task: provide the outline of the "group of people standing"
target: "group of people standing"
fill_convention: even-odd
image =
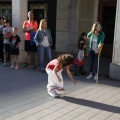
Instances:
[[[19,36],[17,35],[18,29],[15,27],[12,28],[10,24],[10,21],[9,20],[5,20],[5,19],[1,17],[0,20],[0,60],[3,60],[3,67],[7,66],[6,65],[7,60],[11,58],[11,64],[10,68],[12,69],[15,68],[13,69],[17,69],[19,68],[18,63],[19,62],[18,59],[18,55],[20,54],[19,50],[19,46],[21,41]],[[15,60],[16,58],[16,62]]]
[[[41,20],[39,25],[38,27],[38,23],[34,20],[34,15],[33,11],[29,11],[28,14],[28,20],[26,20],[23,24],[23,33],[25,34],[24,39],[25,43],[24,41],[25,50],[27,53],[27,63],[24,67],[24,68],[29,67],[31,67],[31,57],[33,53],[35,63],[34,65],[34,69],[39,69],[40,66],[40,72],[45,72],[44,56],[45,54],[49,63],[52,59],[51,52],[52,38],[50,29],[47,28],[47,21],[44,19]],[[4,18],[1,17],[0,20],[0,59],[4,61],[3,66],[4,68],[7,64],[6,63],[9,55],[8,54],[10,53],[11,64],[10,68],[13,69],[18,69],[19,67],[18,63],[19,63],[18,55],[20,54],[19,47],[21,41],[19,36],[17,34],[18,29],[15,27],[11,27],[10,25],[10,21],[8,20],[5,21]],[[13,64],[17,63],[16,64],[16,65]]]
[[[35,69],[39,69],[37,68],[40,67],[41,72],[45,72],[44,57],[45,54],[49,63],[52,60],[51,53],[52,38],[50,29],[47,28],[47,21],[44,19],[41,20],[39,25],[39,29],[38,27],[38,23],[34,20],[34,15],[32,11],[29,11],[28,14],[28,20],[23,23],[23,31],[25,34],[25,50],[27,53],[27,64],[23,67],[27,67],[31,66],[31,52],[34,53],[35,63]],[[39,59],[39,63],[38,61]]]
[[[39,25],[38,27],[38,23],[34,20],[34,15],[33,11],[29,11],[28,14],[28,20],[26,20],[23,24],[23,31],[25,34],[24,40],[25,50],[27,53],[27,64],[23,67],[31,67],[31,56],[33,52],[35,64],[34,65],[34,69],[38,69],[40,66],[40,70],[43,74],[46,71],[48,75],[48,82],[47,89],[49,94],[54,97],[59,96],[63,96],[64,94],[64,87],[63,78],[61,73],[64,68],[73,83],[75,84],[76,82],[73,77],[69,69],[72,64],[74,64],[75,71],[74,75],[84,74],[84,67],[85,63],[84,61],[84,57],[87,56],[89,57],[89,61],[90,67],[89,69],[90,73],[88,77],[85,78],[90,79],[94,77],[95,81],[97,78],[98,56],[104,43],[105,35],[103,31],[102,32],[102,27],[100,23],[99,22],[95,22],[92,27],[91,31],[88,34],[84,32],[80,35],[77,45],[78,51],[77,57],[75,58],[70,54],[64,54],[60,55],[57,59],[52,60],[51,51],[52,41],[52,37],[50,29],[47,28],[47,21],[44,19],[41,20]],[[14,28],[10,27],[10,22],[8,19],[5,23],[7,24],[4,24],[4,20],[2,17],[0,21],[1,22],[0,27],[0,59],[3,59],[4,63],[3,66],[6,66],[7,55],[10,51],[11,59],[11,69],[17,69],[19,68],[18,63],[18,55],[20,54],[19,50],[19,46],[21,41],[19,36],[17,34],[18,29],[15,26]],[[87,39],[89,42],[89,52],[87,55],[86,47],[86,43]],[[48,65],[45,65],[44,60],[44,55],[46,55]],[[95,74],[92,73],[95,72]]]

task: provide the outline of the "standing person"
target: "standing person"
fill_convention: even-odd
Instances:
[[[74,59],[74,65],[75,71],[74,75],[79,76],[79,73],[81,73],[81,75],[85,75],[87,73],[83,70],[84,68],[85,63],[84,58],[85,55],[84,50],[86,46],[86,43],[84,39],[82,38],[80,39],[79,39],[77,47],[79,51],[78,52],[77,57],[78,58]]]
[[[38,55],[37,48],[35,44],[33,44],[33,41],[32,43],[36,30],[37,32],[38,27],[38,23],[34,20],[34,15],[32,11],[29,11],[28,14],[28,20],[23,23],[23,31],[25,34],[25,38],[24,36],[25,42],[25,50],[27,53],[27,64],[23,67],[31,67],[31,52],[33,52],[35,60],[35,65],[34,69],[38,69]]]
[[[5,27],[4,18],[1,17],[0,20],[0,61],[3,61],[3,28]]]
[[[60,55],[58,58],[51,61],[47,64],[46,71],[48,75],[48,82],[47,89],[49,94],[54,97],[59,96],[63,97],[64,93],[64,87],[63,78],[61,73],[63,69],[65,69],[72,82],[75,84],[76,83],[76,79],[75,81],[69,69],[72,64],[73,64],[73,60],[74,60],[72,55],[68,54],[62,54],[64,55]]]
[[[19,36],[17,34],[18,30],[15,26],[13,29],[13,34],[10,38],[9,40],[10,42],[10,48],[11,62],[11,67],[9,68],[14,69],[12,68],[17,69],[19,68],[19,54],[20,54],[19,50],[19,46],[21,41]],[[15,63],[15,58],[16,60],[16,65],[14,65]]]
[[[52,38],[51,34],[50,29],[47,28],[47,21],[44,19],[43,18],[40,22],[39,28],[37,32],[36,33],[34,40],[35,40],[36,44],[38,47],[38,51],[40,64],[40,68],[42,73],[45,72],[44,59],[44,57],[45,53],[48,61],[49,62],[50,62],[52,58],[51,57],[51,52]]]
[[[87,35],[89,42],[89,52],[90,66],[90,73],[88,77],[85,78],[89,79],[93,78],[93,69],[95,64],[95,75],[94,79],[97,80],[97,74],[98,60],[98,54],[101,49],[102,45],[103,47],[104,38],[105,40],[105,35],[103,31],[102,32],[102,27],[100,23],[99,22],[95,22],[93,25],[91,30]]]
[[[3,42],[4,44],[3,48],[4,56],[4,62],[3,67],[7,66],[6,65],[6,62],[8,55],[10,52],[10,47],[9,38],[11,37],[12,33],[12,27],[10,27],[10,21],[8,20],[6,20],[6,26],[3,30],[3,32],[4,38],[3,36],[4,40]]]
[[[79,40],[79,44],[81,40],[85,42],[86,45],[87,35],[87,33],[83,32],[80,34]],[[87,51],[85,46],[84,51],[85,56],[88,56]]]

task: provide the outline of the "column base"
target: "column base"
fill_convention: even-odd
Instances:
[[[111,79],[120,80],[120,65],[113,63],[110,64],[109,76]]]

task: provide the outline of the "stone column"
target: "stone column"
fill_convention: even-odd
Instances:
[[[93,23],[97,21],[98,13],[99,0],[94,0],[94,6],[93,9],[94,7],[93,13],[94,11],[93,18]],[[99,22],[99,21],[98,20],[98,22]]]
[[[57,0],[57,17],[56,24],[57,22],[56,27],[56,51],[67,52],[75,52],[75,45],[76,39],[76,35],[77,27],[76,29],[77,23],[77,8],[78,8],[77,6],[78,0]]]
[[[78,12],[78,7],[79,3],[78,5],[79,0],[70,0],[70,4],[71,2],[70,7],[70,11],[69,26],[69,35],[67,47],[67,52],[74,53],[76,52],[76,48],[77,34],[77,27],[78,23],[77,25],[78,18],[78,14],[79,10]]]
[[[112,63],[110,65],[109,75],[111,79],[115,79],[120,80],[120,0],[117,0],[116,15],[115,25],[114,40],[113,50]]]
[[[20,47],[20,51],[19,62],[22,63],[26,62],[26,54],[24,50],[24,34],[22,29],[23,25],[23,23],[27,18],[27,12],[28,0],[12,0],[12,27],[17,27],[18,29],[18,35],[20,36],[21,40]]]
[[[66,52],[67,50],[68,43],[69,33],[69,26],[70,10],[70,0],[57,0],[57,11],[56,26],[56,51]]]

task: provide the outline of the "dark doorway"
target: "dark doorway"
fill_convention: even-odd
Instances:
[[[4,19],[6,20],[10,20],[11,24],[12,27],[12,2],[10,1],[0,1],[0,17],[6,18]]]
[[[105,33],[105,37],[104,46],[102,52],[102,56],[108,57],[112,57],[113,48],[114,34],[115,21],[116,11],[116,6],[117,0],[99,0],[99,7],[98,16],[98,20],[102,25],[103,30]]]
[[[57,0],[40,0],[42,1],[38,0],[34,0],[32,1],[28,1],[28,11],[33,10],[34,14],[34,17],[35,19],[38,23],[39,24],[41,19],[47,19],[48,24],[48,28],[50,28],[53,40],[52,50],[55,50],[56,34],[56,8]]]
[[[44,15],[44,9],[39,9],[41,10],[35,9],[33,10],[35,18],[34,16],[34,18],[38,23],[39,25],[40,20],[44,18],[45,18]]]

